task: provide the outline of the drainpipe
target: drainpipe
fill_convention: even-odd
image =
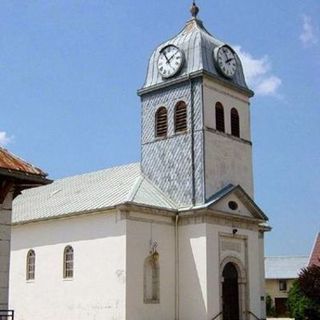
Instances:
[[[175,219],[175,320],[179,320],[179,246],[178,231],[178,227],[179,213],[177,213]]]
[[[196,201],[195,200],[195,163],[194,144],[194,104],[193,85],[192,80],[189,74],[188,77],[190,85],[190,97],[191,125],[191,159],[192,179],[192,205],[194,206]]]

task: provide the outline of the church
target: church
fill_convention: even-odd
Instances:
[[[231,46],[211,35],[198,17],[199,9],[193,2],[190,19],[176,36],[158,46],[150,56],[145,83],[138,91],[141,102],[141,162],[57,180],[51,184],[23,191],[14,202],[12,222],[9,307],[15,310],[15,320],[54,320],[58,319],[77,320],[174,320],[238,320],[265,319],[264,262],[264,233],[269,230],[267,217],[254,201],[251,130],[250,125],[250,99],[254,94],[246,84],[241,61]]]

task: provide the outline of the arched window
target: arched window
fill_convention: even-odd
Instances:
[[[156,137],[166,137],[167,135],[167,109],[164,107],[160,107],[157,111],[155,117],[155,125]]]
[[[240,120],[238,112],[235,108],[232,108],[231,113],[231,134],[236,137],[240,137]]]
[[[183,132],[187,130],[187,107],[184,101],[179,101],[175,107],[174,119],[175,131],[176,133],[181,132]]]
[[[155,252],[145,259],[144,266],[144,303],[160,303],[160,276],[159,259],[159,255],[156,250]]]
[[[66,278],[73,278],[74,270],[74,251],[72,247],[71,246],[67,246],[64,250],[63,269],[63,277]]]
[[[215,107],[216,125],[216,130],[221,132],[225,132],[225,125],[224,114],[224,110],[223,105],[219,102],[217,102]]]
[[[35,254],[34,250],[29,250],[27,254],[26,267],[26,279],[29,280],[34,280],[35,278]]]

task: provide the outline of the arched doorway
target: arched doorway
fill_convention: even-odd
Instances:
[[[223,320],[240,320],[239,315],[240,314],[239,301],[238,271],[233,263],[230,262],[225,265],[222,275],[223,276],[222,291],[223,313]]]

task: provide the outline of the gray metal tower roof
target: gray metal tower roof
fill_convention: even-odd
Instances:
[[[158,71],[157,63],[161,50],[168,45],[172,44],[180,48],[184,52],[185,58],[185,62],[183,67],[179,74],[174,79],[178,79],[184,76],[191,76],[201,71],[213,77],[231,85],[233,85],[245,91],[250,95],[253,95],[253,92],[249,90],[246,83],[241,62],[238,56],[236,54],[237,63],[238,67],[236,73],[232,79],[227,79],[220,75],[215,66],[213,57],[215,48],[227,44],[222,41],[217,39],[208,32],[201,21],[195,17],[194,17],[188,21],[185,26],[179,34],[173,38],[159,45],[154,51],[149,61],[148,69],[146,79],[142,91],[147,88],[159,85],[163,85],[167,82],[171,83],[172,79],[164,79]]]

